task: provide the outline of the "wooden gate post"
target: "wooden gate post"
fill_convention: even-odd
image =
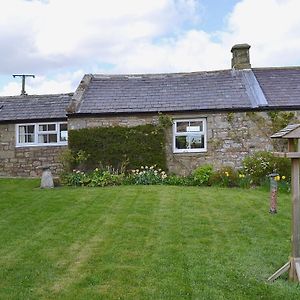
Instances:
[[[293,281],[300,282],[300,244],[299,246],[300,238],[300,232],[299,228],[300,224],[300,195],[299,191],[300,153],[300,145],[299,141],[300,137],[300,124],[295,124],[293,125],[289,125],[280,131],[271,136],[271,138],[283,138],[288,139],[288,152],[274,152],[274,155],[278,157],[284,157],[291,158],[291,179],[292,201],[292,251],[291,256],[289,261],[272,275],[268,279],[268,281],[274,281],[281,275],[287,271],[289,271],[289,280]]]
[[[297,260],[300,256],[299,236],[300,216],[300,210],[299,187],[299,158],[291,158],[291,179],[292,201],[292,254],[291,258],[293,261],[290,268],[289,273],[289,278],[294,281],[298,281],[300,278],[298,278],[296,270]],[[300,143],[296,140],[289,140],[289,148],[295,151],[295,147],[299,153],[299,147]]]

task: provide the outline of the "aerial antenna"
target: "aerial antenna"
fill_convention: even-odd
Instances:
[[[35,78],[35,75],[21,74],[17,74],[13,75],[13,78],[18,77],[22,77],[22,86],[21,95],[27,95],[27,94],[25,90],[25,81],[26,77],[30,77]]]

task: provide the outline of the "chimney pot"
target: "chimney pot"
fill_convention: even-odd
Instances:
[[[250,69],[251,67],[249,54],[249,50],[251,46],[247,44],[237,44],[233,46],[231,50],[232,54],[232,68],[235,69]]]

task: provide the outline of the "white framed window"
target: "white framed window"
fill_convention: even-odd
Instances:
[[[193,152],[191,153],[200,152],[207,152],[207,145],[206,122],[206,118],[201,118],[197,119],[189,119],[173,120],[173,152],[178,153]]]
[[[16,146],[22,147],[27,146],[48,146],[67,145],[68,135],[67,126],[67,122],[50,122],[46,123],[36,123],[16,124]]]

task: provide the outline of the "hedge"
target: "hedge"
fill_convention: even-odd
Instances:
[[[87,155],[87,159],[84,163],[84,170],[91,170],[99,165],[106,166],[110,166],[116,169],[120,169],[122,165],[126,165],[127,169],[136,169],[143,165],[156,165],[161,168],[166,170],[165,136],[163,128],[150,124],[133,127],[107,127],[85,128],[77,130],[69,130],[69,147],[74,157],[81,150]]]

